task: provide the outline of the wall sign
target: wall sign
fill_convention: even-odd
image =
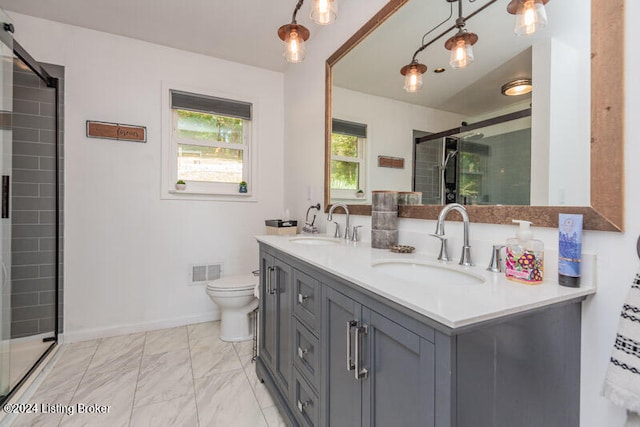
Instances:
[[[385,156],[378,156],[378,166],[381,167],[404,169],[404,158],[393,157]]]
[[[144,126],[127,125],[115,123],[92,121],[87,120],[86,127],[87,137],[106,139],[111,139],[127,141],[140,142],[145,143],[147,138],[146,127]]]

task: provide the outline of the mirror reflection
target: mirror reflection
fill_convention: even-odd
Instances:
[[[590,84],[589,61],[590,20],[589,7],[577,0],[549,1],[546,5],[548,25],[531,36],[521,37],[514,34],[514,16],[506,12],[509,1],[462,0],[463,16],[474,15],[466,21],[464,30],[478,35],[478,41],[473,46],[473,62],[462,68],[453,68],[450,63],[452,52],[444,47],[445,42],[460,31],[454,27],[459,2],[411,0],[383,23],[332,67],[332,119],[330,195],[332,201],[369,204],[371,190],[392,190],[421,193],[422,204],[458,203],[484,205],[589,206],[589,172]],[[414,58],[428,69],[422,76],[423,86],[416,92],[406,92],[401,68],[411,63],[413,54],[427,44]],[[523,79],[533,87],[531,92],[509,97],[502,92],[517,90],[509,83]]]

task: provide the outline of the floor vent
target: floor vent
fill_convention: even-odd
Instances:
[[[189,281],[191,285],[202,284],[214,280],[221,278],[222,267],[222,263],[213,263],[209,264],[192,265],[191,267]]]

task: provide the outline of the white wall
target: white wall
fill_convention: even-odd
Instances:
[[[640,65],[640,60],[633,50],[633,43],[627,43],[626,68],[626,159],[626,233],[616,233],[589,231],[584,233],[584,251],[597,253],[597,275],[598,293],[583,304],[582,346],[581,427],[624,426],[624,409],[616,407],[599,395],[614,340],[620,309],[638,266],[638,260],[635,254],[635,243],[640,231],[640,223],[637,219],[640,208],[640,169],[634,164],[640,156],[640,146],[635,143],[632,118],[640,115],[640,80],[632,78]],[[302,218],[310,202],[322,201],[323,175],[324,61],[354,32],[386,2],[382,0],[362,2],[348,2],[341,10],[339,18],[329,31],[325,31],[309,41],[306,62],[289,67],[285,75],[285,138],[287,173],[285,203],[298,218]],[[473,224],[471,228],[471,240],[489,242],[502,242],[515,233],[515,227]],[[637,40],[640,36],[640,28],[632,23],[632,17],[640,15],[640,2],[627,1],[627,40]],[[415,229],[430,233],[435,227],[434,221],[400,220],[400,229]],[[536,236],[545,241],[548,248],[557,248],[557,229],[535,229]],[[447,227],[452,235],[460,235],[461,229],[458,223],[453,223]],[[358,216],[354,222],[361,224],[370,224],[370,218]],[[477,253],[478,263],[489,255]],[[308,199],[308,189],[312,197]],[[364,236],[369,230],[363,230]]]
[[[413,130],[434,132],[459,126],[463,116],[434,109],[337,87],[333,87],[332,113],[334,118],[367,124],[367,134],[366,155],[368,164],[367,177],[367,196],[373,190],[388,190],[411,191],[413,171]],[[404,169],[377,167],[379,155],[404,158]]]
[[[283,74],[260,69],[112,35],[11,13],[16,29],[15,38],[37,60],[65,66],[65,154],[64,325],[66,341],[142,329],[180,324],[217,317],[217,309],[200,286],[187,286],[189,265],[222,260],[226,275],[258,269],[257,245],[252,235],[264,233],[264,219],[280,217],[283,205],[283,125]],[[233,202],[161,200],[161,101],[163,80],[257,99],[258,176],[260,191],[257,202]],[[85,138],[85,123],[87,119],[147,126],[148,140],[146,144]]]

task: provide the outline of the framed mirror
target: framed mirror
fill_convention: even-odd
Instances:
[[[420,38],[446,17],[451,3],[443,0],[439,12],[427,13],[424,0],[391,0],[326,61],[325,207],[336,201],[347,202],[351,213],[367,215],[372,211],[366,196],[373,190],[421,191],[424,205],[405,205],[400,207],[400,218],[436,219],[444,200],[444,176],[452,164],[456,165],[456,202],[465,203],[472,222],[510,224],[512,219],[527,218],[538,226],[557,227],[558,213],[583,213],[585,229],[622,231],[624,226],[624,101],[624,45],[618,41],[624,39],[624,1],[592,2],[590,17],[586,15],[584,38],[591,36],[590,72],[578,74],[582,61],[589,61],[588,42],[572,50],[582,54],[582,60],[565,49],[569,25],[559,14],[564,2],[549,1],[549,20],[555,19],[564,24],[555,26],[558,37],[515,37],[512,26],[505,34],[496,35],[482,24],[482,20],[493,22],[497,32],[500,27],[490,9],[512,22],[513,17],[505,12],[507,2],[496,2],[467,21],[467,28],[479,34],[475,63],[462,70],[450,70],[444,43],[455,31],[446,32],[457,14],[457,7],[452,8],[453,18],[430,35]],[[520,172],[529,166],[523,186],[529,188],[526,197],[507,198],[508,191],[495,183],[500,172],[508,174],[508,167],[496,166],[499,140],[513,141],[514,135],[526,134],[532,156],[521,165],[511,159],[507,165]],[[360,146],[371,151],[366,159],[367,181],[364,190],[365,196],[360,201],[353,186],[345,191],[336,184],[336,164],[342,160],[339,155],[358,153]],[[513,101],[508,105],[493,104],[489,93],[472,95],[470,91],[494,86],[509,73],[513,76],[534,78],[533,97]],[[409,63],[414,50],[444,32],[444,36],[419,53],[417,60],[428,65],[423,96],[429,101],[414,102],[402,88],[401,67]],[[433,195],[418,180],[425,163],[420,152],[425,146],[436,158],[426,169],[437,181]],[[332,147],[333,128],[359,129],[364,125],[365,138],[338,141],[338,149]],[[497,130],[490,120],[528,109],[532,117],[507,122],[507,131]],[[566,68],[576,65],[570,85],[553,80],[564,71],[553,71],[554,54]],[[363,111],[370,109],[377,99],[387,102],[385,119],[362,118]],[[396,138],[384,121],[391,123],[406,122],[403,138]],[[392,37],[391,48],[402,53],[404,61],[384,53],[382,41]],[[400,111],[417,110],[420,117],[430,117],[431,121],[412,123]],[[458,87],[448,95],[440,90],[447,75]],[[463,2],[466,17],[487,2]],[[367,51],[373,48],[378,53],[375,64],[366,63]],[[431,74],[438,62],[444,63],[445,74]],[[343,174],[351,174],[360,165],[346,164]],[[379,149],[372,144],[387,142],[393,149]],[[589,96],[580,96],[579,90],[590,91],[591,107],[587,105]],[[566,168],[567,159],[575,159],[576,169]],[[456,98],[464,100],[460,111],[455,109]],[[494,89],[496,102],[507,99]],[[411,33],[411,21],[423,22]],[[582,90],[574,85],[581,77],[584,81]],[[402,184],[395,183],[392,176],[402,176]],[[490,127],[472,127],[489,121]],[[559,149],[556,159],[549,153]],[[479,70],[476,76],[469,72],[474,68]],[[408,36],[413,42],[399,41]],[[446,151],[453,140],[457,145]],[[564,92],[569,85],[574,92]],[[544,75],[545,67],[553,70]],[[418,14],[422,19],[410,19]],[[365,135],[370,123],[370,135]],[[512,176],[503,181],[513,182]]]

